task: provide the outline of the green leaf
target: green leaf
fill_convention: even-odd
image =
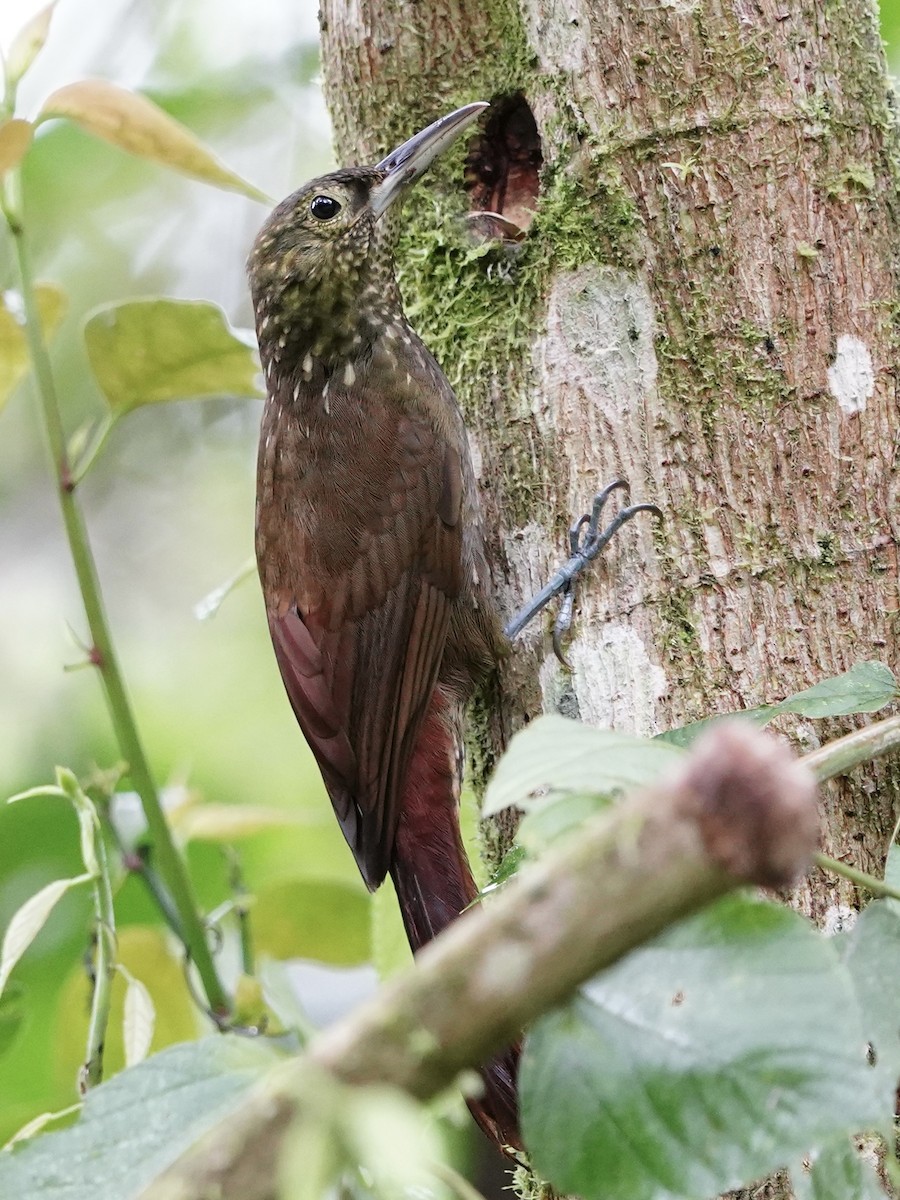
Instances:
[[[75,877],[53,881],[27,900],[13,915],[6,930],[0,952],[0,993],[1,995],[15,966],[43,927],[56,905],[65,893],[75,887],[93,881],[90,873]]]
[[[149,99],[105,80],[91,79],[69,84],[52,93],[42,105],[38,122],[54,118],[67,118],[89,133],[141,158],[159,163],[183,174],[226,190],[236,191],[264,203],[269,203],[266,195],[225,166],[186,128]]]
[[[127,986],[124,1004],[123,1025],[123,1042],[126,1067],[132,1067],[146,1059],[150,1051],[155,1027],[156,1013],[150,993],[144,984],[119,964],[118,969],[126,980]]]
[[[20,80],[28,70],[43,47],[48,36],[51,18],[57,2],[53,0],[30,19],[14,38],[6,58],[6,74],[9,86],[14,89]]]
[[[107,305],[92,312],[85,325],[84,336],[91,367],[112,411],[118,416],[143,405],[202,397],[259,395],[255,380],[259,368],[256,353],[232,331],[221,309],[215,304],[154,298]]]
[[[28,121],[16,118],[12,118],[0,123],[0,177],[20,163],[30,147],[34,129]]]
[[[805,1163],[790,1167],[790,1173],[794,1200],[885,1200],[886,1193],[881,1186],[872,1163],[863,1160],[846,1136],[830,1143],[814,1156],[809,1167]]]
[[[229,843],[270,830],[294,827],[303,823],[301,814],[289,810],[246,804],[219,804],[209,802],[182,805],[171,814],[170,822],[178,838],[186,842],[192,840]]]
[[[292,880],[276,884],[260,892],[252,909],[252,923],[254,942],[258,951],[279,959],[306,958],[337,965],[352,965],[368,962],[370,955],[369,896],[360,888],[331,881]]]
[[[890,669],[879,661],[865,661],[855,665],[845,673],[825,680],[772,706],[773,714],[794,713],[810,718],[823,718],[877,711],[898,697],[898,683]],[[765,712],[765,707],[754,711]]]
[[[69,1118],[81,1110],[83,1103],[79,1102],[61,1110],[44,1112],[35,1117],[19,1129],[2,1147],[3,1151],[10,1150],[13,1146],[32,1138],[44,1130],[50,1125]]]
[[[793,911],[731,896],[638,951],[592,981],[571,1004],[538,1022],[527,1040],[521,1073],[523,1131],[537,1170],[559,1190],[605,1200],[696,1200],[748,1183],[841,1133],[890,1123],[892,1093],[868,1063],[851,981],[833,946]]]
[[[46,1134],[14,1154],[0,1156],[0,1195],[40,1200],[99,1200],[133,1200],[217,1121],[224,1118],[253,1084],[282,1058],[272,1044],[230,1036],[217,1036],[167,1049],[88,1093],[80,1121],[66,1130]]]
[[[536,856],[548,846],[576,830],[587,820],[609,805],[609,796],[573,793],[553,796],[529,810],[521,821],[516,834],[518,844],[531,856]]]
[[[570,792],[592,795],[604,794],[648,784],[667,768],[678,764],[682,757],[680,751],[657,739],[645,739],[592,727],[549,713],[538,718],[515,735],[497,767],[486,791],[483,813],[491,816],[512,805],[528,810],[551,794]]]
[[[871,1044],[877,1071],[884,1075],[886,1087],[895,1087],[900,1079],[900,903],[890,900],[873,901],[860,915],[849,933],[838,938],[836,944],[843,953],[844,961],[851,976],[859,1003],[864,1037]]]
[[[703,731],[722,720],[737,717],[745,718],[762,727],[779,715],[794,714],[814,719],[875,712],[897,699],[900,694],[897,679],[888,667],[877,661],[863,661],[839,676],[831,677],[780,702],[732,713],[722,714],[659,734],[657,740],[684,747],[690,745]]]
[[[25,331],[22,301],[16,292],[0,292],[0,410],[4,406],[12,393],[29,369],[30,359]],[[37,302],[45,338],[51,337],[60,323],[65,310],[65,294],[55,286],[41,283],[36,286]]]

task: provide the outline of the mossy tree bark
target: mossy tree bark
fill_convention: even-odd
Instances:
[[[774,0],[614,4],[604,0],[323,0],[324,77],[342,162],[371,160],[435,116],[476,98],[495,101],[496,127],[484,142],[448,158],[411,201],[399,261],[409,315],[457,387],[477,452],[500,606],[507,613],[546,579],[565,552],[565,529],[602,483],[624,475],[636,498],[656,501],[667,513],[664,528],[640,519],[622,532],[580,588],[568,675],[550,655],[546,630],[532,629],[504,669],[501,694],[476,712],[476,767],[484,771],[512,728],[544,707],[626,730],[651,732],[710,714],[775,700],[866,658],[897,659],[897,440],[898,178],[897,142],[875,11],[868,0],[790,5]],[[895,818],[897,771],[883,764],[828,792],[824,848],[878,871]],[[536,119],[541,161],[535,218],[521,241],[480,242],[465,212],[490,200],[510,225],[527,225],[538,158],[513,97],[522,96]],[[814,876],[797,900],[818,919],[854,895],[833,881]],[[796,734],[813,743],[843,725]]]

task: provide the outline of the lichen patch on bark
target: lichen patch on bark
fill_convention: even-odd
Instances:
[[[625,623],[611,621],[599,626],[582,626],[567,650],[567,657],[572,667],[572,683],[582,719],[589,723],[647,736],[659,733],[660,726],[657,717],[658,701],[667,694],[668,684],[666,673],[634,627]]]
[[[829,390],[844,413],[851,415],[863,411],[874,391],[875,381],[871,356],[865,343],[855,335],[843,334],[838,337],[835,358],[827,372]]]

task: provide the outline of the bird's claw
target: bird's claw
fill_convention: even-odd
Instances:
[[[611,495],[617,491],[629,492],[629,483],[620,479],[612,482],[596,495],[590,512],[581,516],[571,525],[569,533],[570,558],[543,589],[506,626],[507,637],[514,638],[557,594],[562,597],[552,636],[553,651],[563,666],[570,667],[562,650],[562,639],[571,626],[574,606],[573,580],[604,548],[620,528],[640,512],[650,512],[662,521],[663,513],[657,505],[643,502],[621,508],[607,525],[601,529],[600,522],[603,510]]]

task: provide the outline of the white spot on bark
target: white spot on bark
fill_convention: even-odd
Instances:
[[[640,467],[647,453],[647,415],[659,410],[653,304],[645,281],[622,270],[589,266],[559,276],[551,292],[546,334],[536,347],[535,419],[540,430],[555,439],[560,429],[576,431],[564,469],[569,477],[559,480],[570,513],[581,512],[595,489],[625,467],[636,499],[645,499]]]
[[[827,936],[833,936],[838,933],[851,929],[855,923],[858,915],[856,911],[846,904],[838,904],[829,907],[825,912],[822,928],[823,933]]]
[[[632,625],[611,622],[597,627],[576,627],[576,633],[565,653],[573,669],[572,681],[581,719],[590,724],[620,729],[646,736],[659,732],[655,717],[656,703],[668,691],[665,671],[652,660],[642,639]]]
[[[843,411],[849,415],[863,411],[874,390],[874,372],[870,354],[865,344],[858,338],[848,333],[838,336],[835,360],[827,372],[829,390]]]

